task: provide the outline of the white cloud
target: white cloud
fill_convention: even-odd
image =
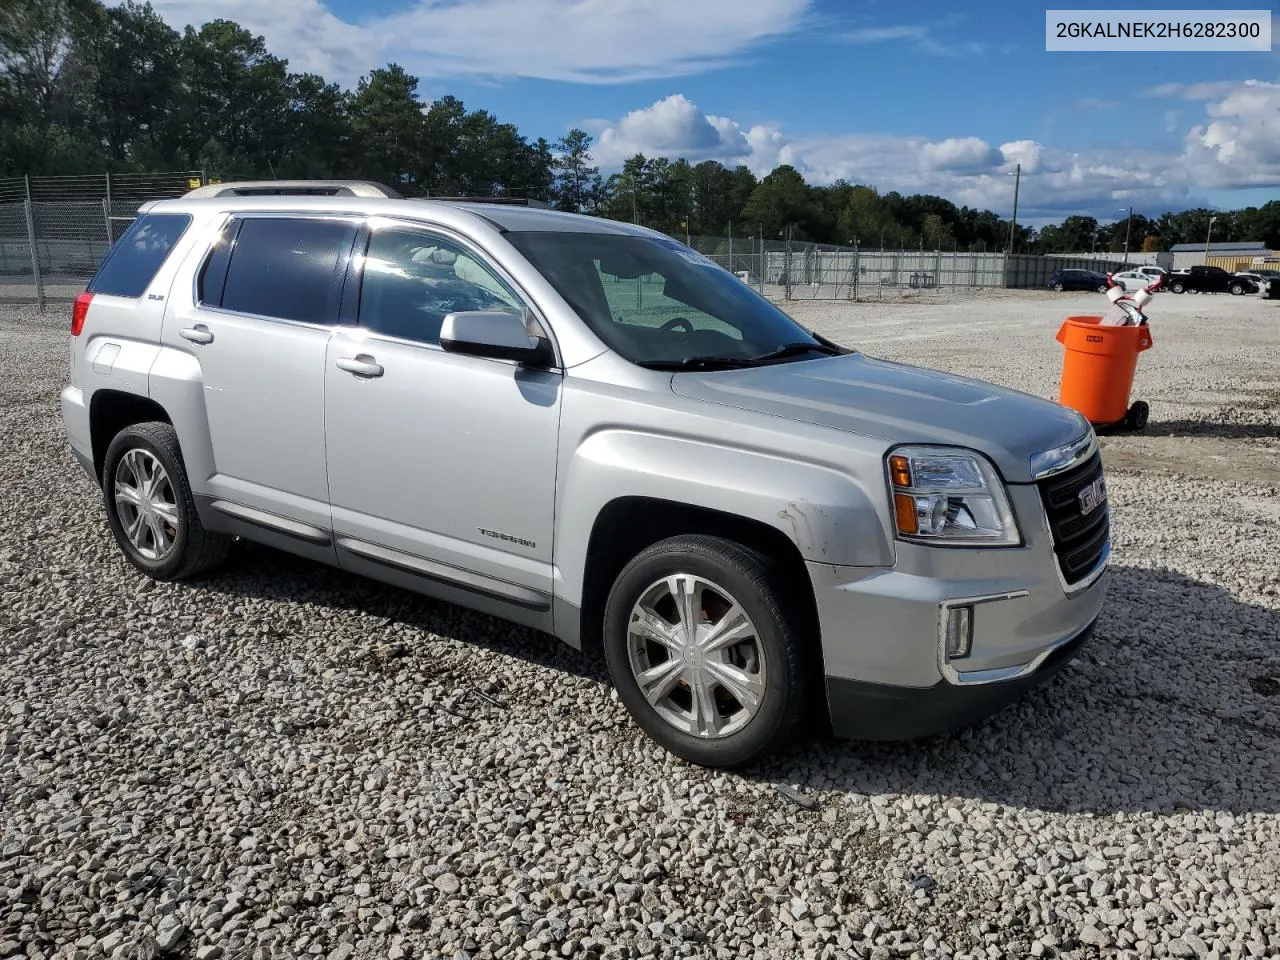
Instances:
[[[908,40],[916,51],[935,56],[976,56],[986,52],[990,47],[989,43],[981,41],[962,41],[940,38],[939,33],[948,30],[967,17],[963,14],[951,14],[939,20],[923,23],[865,27],[846,32],[839,37],[845,42],[857,45]]]
[[[1207,106],[1208,123],[1196,125],[1187,133],[1184,160],[1190,172],[1206,186],[1225,188],[1274,186],[1280,184],[1280,84],[1260,81],[1248,81],[1237,86],[1222,99]]]
[[[1214,99],[1225,95],[1239,85],[1239,81],[1215,81],[1188,84],[1180,83],[1166,83],[1145,89],[1140,96],[1148,98],[1179,98],[1190,101],[1204,101]]]
[[[271,51],[288,59],[293,70],[313,71],[347,85],[372,68],[393,60],[418,76],[528,77],[583,83],[620,83],[701,73],[735,62],[758,43],[794,31],[805,17],[812,0],[752,0],[727,15],[721,0],[470,0],[466,3],[420,0],[401,12],[370,17],[356,24],[343,21],[317,0],[151,0],[156,11],[175,29],[226,17],[265,37]]]
[[[993,167],[1000,162],[1001,154],[980,138],[979,137],[950,138],[934,143],[923,143],[920,152],[920,159],[925,168],[932,171],[977,172]]]
[[[1121,205],[1153,210],[1197,202],[1200,190],[1218,187],[1280,185],[1280,84],[1251,81],[1236,84],[1219,100],[1204,105],[1206,121],[1190,130],[1183,153],[1162,153],[1143,148],[1144,131],[1133,128],[1113,146],[1074,151],[1028,139],[1011,140],[996,147],[976,136],[931,140],[925,137],[867,133],[794,136],[779,124],[759,124],[746,129],[730,118],[708,115],[683,95],[673,95],[630,113],[617,122],[595,122],[595,158],[606,174],[636,153],[691,160],[717,159],[727,164],[745,163],[760,177],[782,162],[796,167],[811,183],[826,184],[841,179],[905,193],[932,193],[959,204],[1005,212],[1012,206],[1015,166],[1021,164],[1020,218],[1032,223],[1083,211],[1109,221]],[[1153,114],[1152,128],[1177,121],[1177,116]]]
[[[1034,174],[1039,171],[1042,157],[1042,149],[1040,144],[1033,140],[1025,139],[1003,144],[999,149],[1004,162],[1001,172],[1008,172],[1016,170],[1016,166],[1020,164],[1023,171],[1028,174]]]

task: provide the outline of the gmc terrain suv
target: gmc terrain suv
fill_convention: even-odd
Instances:
[[[710,767],[741,765],[795,738],[812,718],[845,738],[906,739],[952,730],[996,711],[1069,661],[1087,639],[1102,607],[1111,539],[1106,488],[1093,429],[1073,410],[1011,389],[869,357],[810,332],[726,270],[661,233],[608,220],[519,206],[398,198],[389,190],[319,184],[269,197],[235,184],[146,205],[73,307],[71,381],[60,397],[71,448],[103,492],[108,523],[125,556],[147,576],[170,581],[212,569],[238,536],[545,631],[578,648],[602,652],[619,696],[639,726],[673,754]]]

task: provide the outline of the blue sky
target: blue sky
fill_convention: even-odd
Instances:
[[[372,0],[151,0],[174,27],[225,15],[266,36],[272,52],[348,86],[371,67],[395,60],[420,77],[424,99],[450,93],[519,126],[523,134],[553,139],[580,125],[596,136],[596,160],[608,171],[633,152],[748,163],[758,174],[789,161],[818,184],[838,177],[906,192],[937,192],[955,201],[1005,211],[1012,201],[1012,165],[1023,162],[1021,208],[1031,220],[1058,219],[1074,211],[1117,220],[1130,203],[1146,214],[1201,203],[1229,207],[1280,199],[1280,52],[1046,53],[1045,6],[1005,0],[972,5],[882,0]],[[1169,5],[1129,2],[1126,8],[1168,10]]]

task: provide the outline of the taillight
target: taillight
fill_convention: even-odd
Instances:
[[[71,327],[72,336],[78,337],[81,333],[86,319],[88,310],[93,294],[88,292],[83,292],[74,299]]]

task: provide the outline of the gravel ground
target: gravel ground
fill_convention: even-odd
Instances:
[[[9,309],[0,314],[0,921],[0,957],[681,957],[1274,957],[1280,954],[1280,397],[1280,303],[1215,296],[1160,296],[1151,307],[1156,348],[1142,358],[1135,393],[1153,406],[1146,435],[1106,439],[1117,543],[1110,598],[1094,642],[1058,680],[985,723],[953,736],[905,746],[809,741],[746,775],[720,775],[677,763],[644,740],[614,699],[600,669],[549,638],[245,544],[216,576],[183,585],[157,585],[131,571],[112,543],[98,498],[67,452],[55,404],[68,362],[64,318]],[[929,295],[890,304],[791,304],[799,318],[867,351],[1054,394],[1060,354],[1052,335],[1065,313],[1096,311],[1102,297],[1002,293],[985,297]]]

